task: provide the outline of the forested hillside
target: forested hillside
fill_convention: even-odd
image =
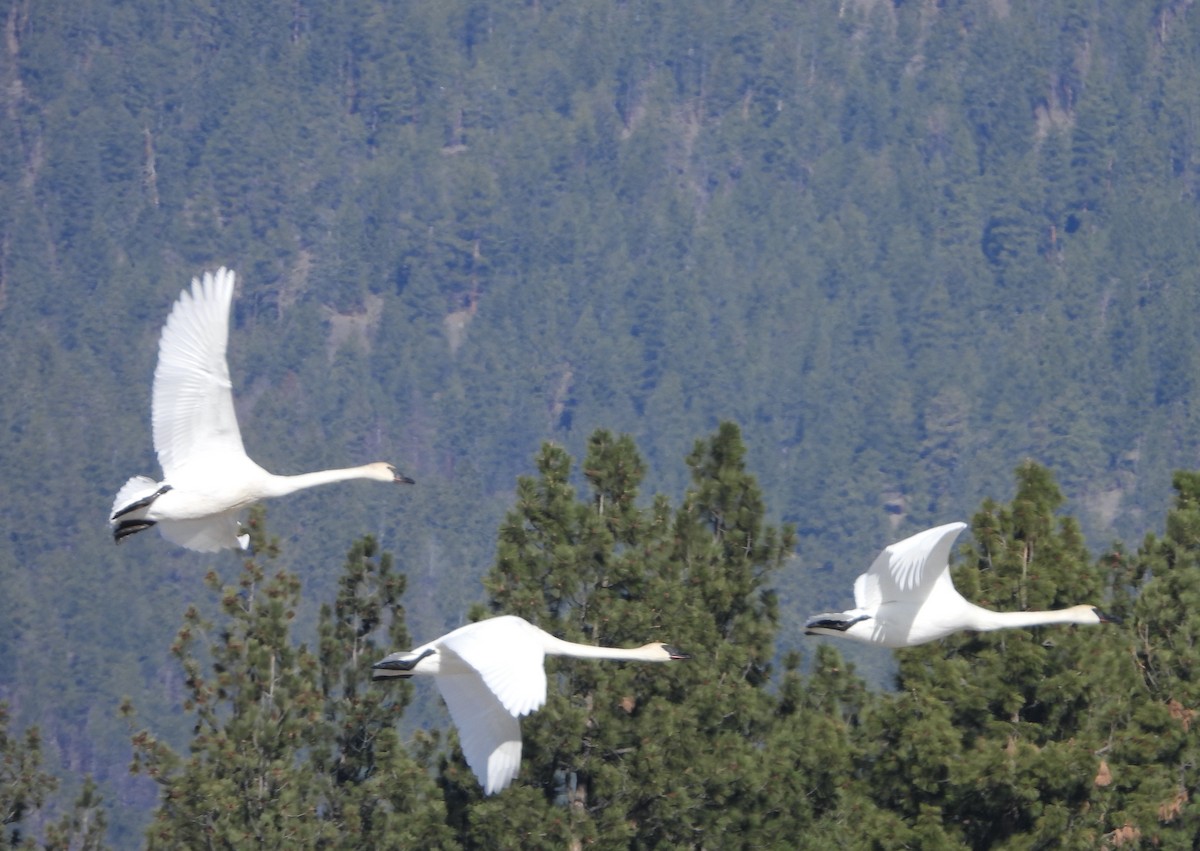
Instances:
[[[1129,553],[1196,498],[1172,471],[1198,465],[1200,271],[1200,20],[1190,2],[707,2],[234,2],[13,0],[4,6],[0,74],[0,485],[8,532],[0,538],[0,691],[16,731],[38,723],[48,768],[66,779],[65,797],[95,774],[123,845],[155,806],[155,784],[125,772],[132,753],[121,698],[172,747],[185,748],[192,725],[172,642],[187,606],[220,616],[204,574],[234,583],[242,560],[185,553],[149,532],[114,547],[105,521],[116,489],[133,473],[156,474],[148,407],[158,336],[171,304],[193,275],[226,264],[238,272],[229,359],[246,449],[267,468],[283,473],[387,459],[418,481],[410,490],[363,483],[332,486],[272,504],[269,521],[303,590],[294,629],[311,646],[351,544],[368,533],[407,578],[406,623],[414,638],[439,635],[487,597],[481,580],[499,557],[498,533],[546,439],[581,459],[596,428],[633,436],[645,467],[645,492],[679,504],[694,483],[685,457],[723,421],[737,422],[769,524],[792,524],[796,540],[769,578],[778,595],[775,653],[803,648],[802,616],[848,600],[851,580],[887,541],[1015,498],[1028,460],[1050,472],[1064,499],[1046,503],[1079,526],[1070,548],[1077,563],[1121,540]],[[1106,800],[1096,831],[1153,823],[1157,805],[1196,788],[1185,774],[1136,799]],[[969,802],[932,801],[900,785],[870,805],[916,829],[934,806],[961,814]],[[796,700],[858,723],[846,683],[822,686],[817,682],[772,675],[763,685],[828,695]],[[1127,561],[1178,562],[1166,544],[1123,562],[1130,595],[1141,576]],[[1036,735],[1030,748],[1100,726],[1096,718]],[[902,659],[898,674],[913,702],[928,671]],[[1192,712],[1195,685],[1186,685],[1149,696]],[[946,754],[983,758],[967,731]],[[418,715],[437,719],[437,700],[417,694]],[[1084,801],[1075,787],[1062,790],[1064,813]],[[993,725],[934,707],[955,724]],[[891,657],[868,656],[859,663],[875,672]],[[1155,610],[1159,626],[1189,619]],[[1114,730],[1134,715],[1111,708]]]

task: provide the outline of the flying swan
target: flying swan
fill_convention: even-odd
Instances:
[[[988,631],[1051,624],[1097,624],[1116,620],[1090,604],[1051,611],[996,612],[974,605],[962,597],[953,586],[948,563],[951,545],[967,524],[955,522],[924,531],[885,548],[866,572],[857,577],[854,584],[855,608],[845,612],[816,614],[806,623],[805,634],[829,635],[892,648],[920,645],[962,630]]]
[[[432,674],[458,730],[462,752],[487,795],[502,791],[518,774],[522,745],[518,718],[539,709],[546,701],[547,680],[543,664],[546,655],[635,661],[666,662],[689,657],[667,644],[653,643],[632,650],[579,644],[558,639],[518,616],[506,615],[468,624],[413,650],[393,653],[373,665],[373,680]]]
[[[244,449],[235,414],[226,355],[229,315],[235,280],[234,272],[221,267],[216,273],[205,273],[202,279],[193,279],[191,291],[184,290],[170,313],[160,339],[158,361],[153,381],[152,424],[154,445],[164,475],[161,483],[143,475],[130,478],[116,495],[110,519],[115,542],[155,525],[167,540],[189,549],[206,552],[248,546],[248,535],[238,533],[238,512],[262,498],[283,496],[312,486],[352,479],[364,479],[412,484],[412,480],[397,473],[392,465],[380,461],[363,466],[288,476],[271,474],[249,458]]]

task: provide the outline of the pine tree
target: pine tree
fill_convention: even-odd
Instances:
[[[133,771],[147,773],[162,786],[160,805],[147,832],[147,848],[450,847],[442,810],[430,777],[401,747],[392,726],[409,693],[360,689],[372,661],[381,651],[371,637],[384,629],[389,644],[406,642],[400,598],[404,579],[393,573],[390,556],[378,555],[370,538],[352,547],[335,605],[322,609],[319,654],[293,642],[290,626],[300,602],[300,578],[274,563],[279,559],[278,542],[267,538],[261,507],[250,520],[252,552],[260,555],[245,560],[237,585],[222,586],[214,571],[205,579],[220,596],[222,622],[211,624],[191,605],[171,651],[184,667],[185,709],[197,718],[188,756],[177,754],[144,729],[135,735]]]
[[[394,724],[411,700],[412,685],[402,683],[396,688],[364,688],[370,681],[370,664],[392,649],[411,645],[400,600],[406,588],[405,576],[394,572],[392,555],[380,551],[369,536],[355,543],[349,552],[335,603],[322,605],[319,628],[320,689],[324,699],[324,717],[329,729],[324,741],[313,749],[310,759],[324,785],[327,804],[322,817],[337,826],[341,848],[416,848],[453,847],[440,799],[424,765],[436,741],[417,734],[418,759],[411,757],[402,744]],[[382,630],[386,641],[376,640]]]
[[[858,768],[863,751],[862,720],[876,700],[854,669],[831,644],[818,644],[809,676],[803,678],[797,670],[799,658],[793,653],[784,660],[784,672],[778,687],[772,730],[764,753],[771,755],[771,773],[765,805],[777,844],[795,844],[795,837],[806,836],[806,844],[815,847],[855,845],[865,836],[899,836],[900,819],[877,806],[862,783]]]
[[[0,822],[4,827],[5,844],[16,846],[20,841],[20,824],[27,814],[40,808],[57,785],[55,778],[41,769],[41,738],[37,727],[31,727],[21,736],[10,735],[8,703],[0,703]]]
[[[106,847],[103,842],[108,823],[95,784],[90,777],[84,779],[83,788],[72,809],[57,821],[46,826],[44,840],[40,843],[22,831],[22,827],[33,820],[59,786],[58,778],[43,770],[41,736],[37,727],[29,727],[19,736],[11,733],[8,704],[0,701],[0,841],[7,847],[18,848],[77,849],[81,851],[98,851]]]
[[[57,821],[47,826],[43,846],[48,851],[58,851],[63,848],[72,851],[102,851],[108,847],[105,842],[108,825],[108,816],[95,781],[90,777],[84,777],[82,788],[71,809]]]
[[[1200,745],[1191,730],[1200,704],[1200,653],[1196,652],[1200,630],[1200,472],[1180,472],[1174,474],[1175,504],[1167,517],[1163,537],[1149,535],[1136,558],[1137,572],[1145,582],[1134,605],[1134,659],[1139,687],[1125,704],[1121,727],[1114,740],[1110,761],[1114,792],[1115,828],[1122,827],[1158,848],[1195,848],[1200,840],[1200,816],[1192,802],[1200,792]]]
[[[524,756],[516,785],[491,799],[483,799],[459,756],[448,762],[442,774],[451,797],[451,816],[470,847],[569,847],[591,842],[600,847],[697,847],[731,831],[764,833],[773,755],[764,751],[774,703],[764,688],[770,672],[776,612],[768,581],[791,549],[793,533],[764,524],[765,507],[753,477],[744,469],[744,450],[737,427],[724,423],[714,437],[697,443],[688,460],[694,482],[677,510],[662,496],[643,506],[638,501],[643,465],[631,438],[598,431],[591,436],[582,470],[589,491],[581,500],[570,482],[571,459],[560,447],[545,445],[537,460],[539,476],[519,480],[517,503],[501,529],[496,566],[485,580],[491,611],[519,614],[566,640],[611,645],[631,645],[666,639],[694,657],[669,668],[548,659],[551,687],[545,708],[523,720]]]
[[[1105,830],[1105,815],[1092,807],[1110,730],[1099,722],[1107,696],[1122,689],[1110,676],[1129,636],[1112,624],[1097,628],[1053,627],[959,634],[934,644],[899,652],[898,691],[884,700],[865,725],[873,745],[867,761],[869,782],[877,803],[902,815],[911,827],[930,817],[941,826],[945,841],[973,848],[1020,847],[1053,841],[1060,847],[1096,848]],[[1105,590],[1103,573],[1093,565],[1074,519],[1055,515],[1064,500],[1048,470],[1028,461],[1017,469],[1017,493],[1009,506],[987,501],[972,521],[973,543],[962,547],[963,564],[953,571],[955,584],[967,599],[997,610],[1052,609],[1083,602],[1102,603]]]

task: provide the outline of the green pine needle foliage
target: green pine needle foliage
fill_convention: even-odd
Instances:
[[[315,654],[291,638],[292,623],[300,601],[300,580],[280,564],[279,544],[266,535],[262,509],[255,509],[250,524],[252,557],[246,558],[235,585],[223,585],[214,571],[206,580],[220,601],[220,619],[208,621],[194,605],[188,609],[172,650],[183,671],[183,709],[195,718],[188,754],[178,754],[145,729],[134,733],[134,771],[149,774],[160,786],[160,802],[146,836],[147,848],[449,848],[440,797],[427,771],[398,740],[394,724],[411,693],[404,688],[384,692],[365,687],[370,663],[395,642],[407,640],[399,598],[405,583],[369,537],[352,545],[334,604],[321,610],[319,650]]]

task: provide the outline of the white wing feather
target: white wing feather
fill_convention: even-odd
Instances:
[[[522,747],[519,722],[502,704],[481,679],[471,675],[439,674],[435,679],[457,729],[461,748],[468,764],[488,795],[500,791],[509,785],[518,774]]]
[[[500,616],[463,627],[448,634],[438,642],[444,651],[450,651],[477,672],[486,686],[512,716],[519,717],[540,708],[546,701],[547,683],[544,667],[545,655],[540,631],[522,619],[514,616]]]
[[[153,382],[152,423],[155,448],[166,479],[203,453],[217,452],[245,454],[234,410],[226,353],[229,315],[235,280],[234,271],[223,268],[193,280],[191,291],[183,291],[167,320],[160,341],[158,362]]]
[[[238,509],[202,518],[191,520],[159,520],[157,526],[164,538],[173,543],[195,551],[204,552],[215,552],[223,549],[236,548],[244,549],[248,546],[249,536],[245,534],[239,534]]]
[[[502,790],[516,777],[520,765],[521,739],[518,719],[542,706],[546,700],[547,680],[544,669],[545,654],[540,632],[522,619],[511,616],[503,616],[460,627],[437,641],[440,654],[444,656],[436,681],[456,726],[464,756],[488,794]]]
[[[869,572],[858,575],[854,583],[855,608],[873,611],[883,602],[878,575]]]
[[[967,524],[956,522],[926,530],[889,546],[877,558],[865,574],[855,581],[856,606],[865,607],[860,594],[874,600],[875,604],[900,601],[920,602],[926,599],[940,581],[950,583],[948,567],[950,551],[954,541]]]

